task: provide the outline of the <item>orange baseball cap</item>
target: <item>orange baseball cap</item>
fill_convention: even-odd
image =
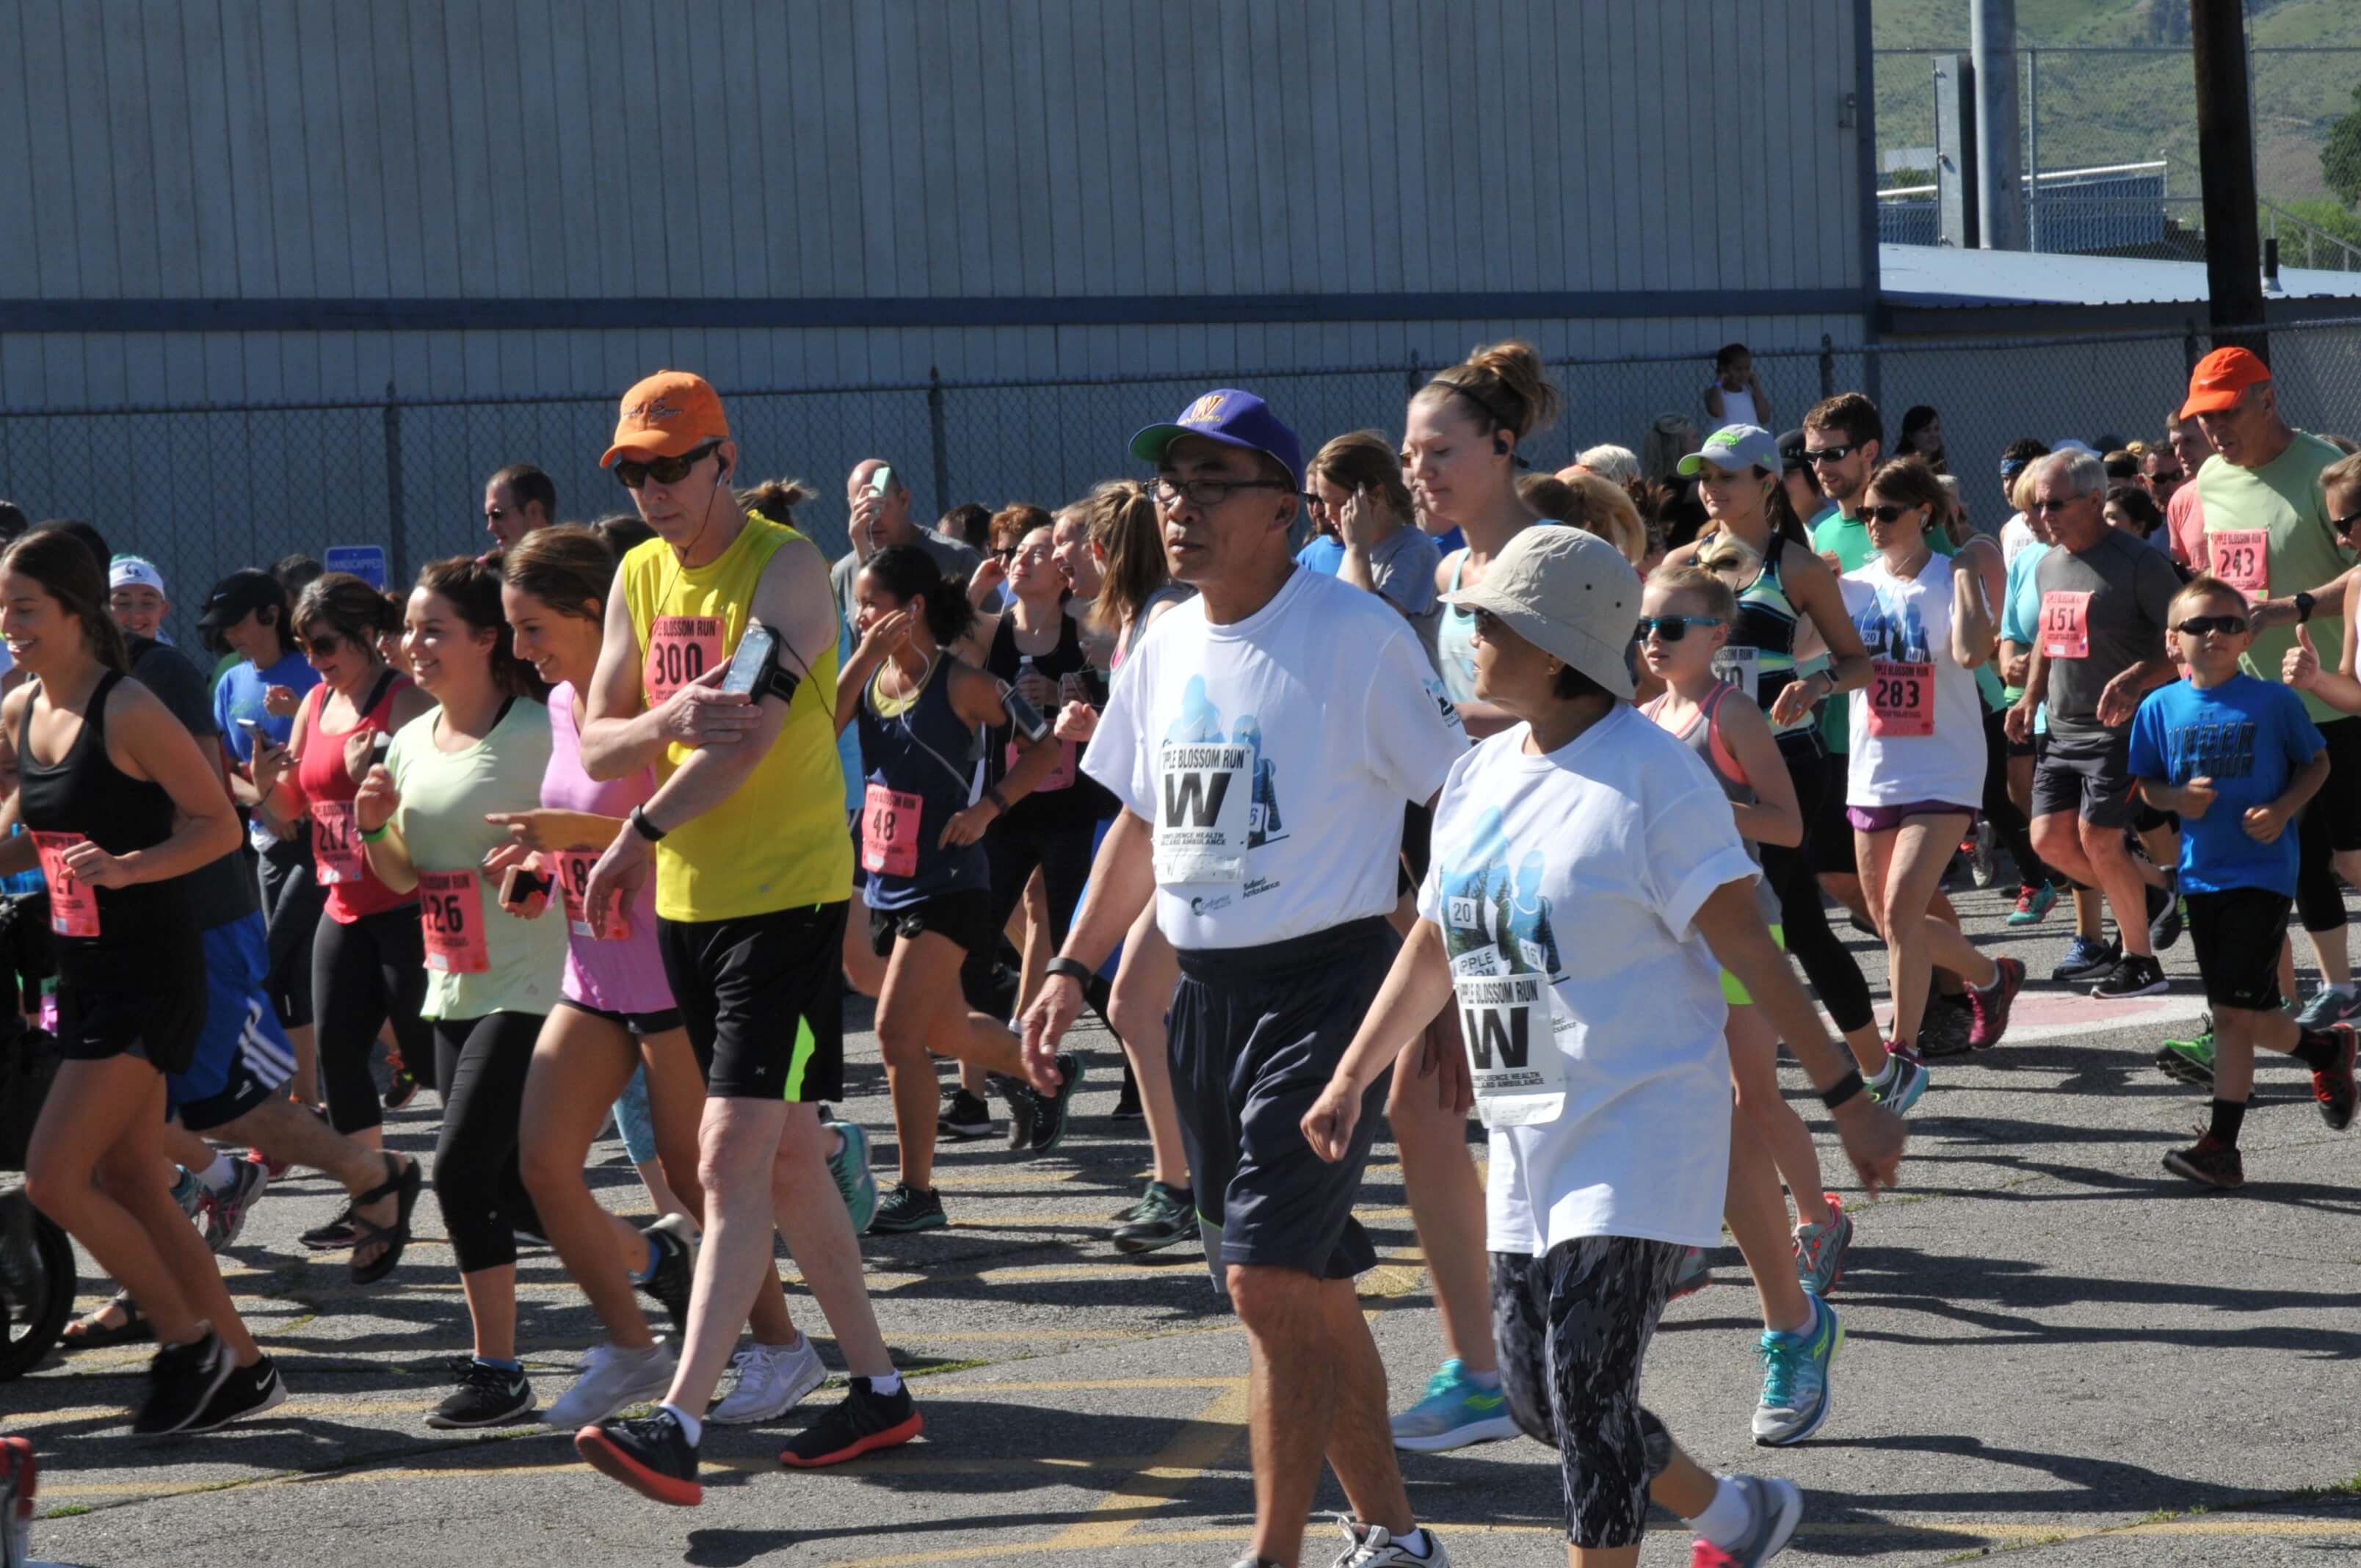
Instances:
[[[2249,350],[2236,345],[2214,349],[2199,361],[2192,372],[2187,400],[2179,413],[2184,419],[2206,412],[2218,412],[2230,409],[2247,388],[2272,380],[2270,368]]]
[[[640,380],[621,399],[613,443],[599,461],[602,467],[610,466],[620,457],[647,458],[680,456],[708,442],[730,439],[730,428],[718,394],[707,380],[694,374],[665,369]]]

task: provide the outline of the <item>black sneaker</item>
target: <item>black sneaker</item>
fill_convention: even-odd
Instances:
[[[162,1346],[150,1360],[148,1395],[132,1424],[135,1434],[159,1435],[185,1431],[200,1418],[235,1365],[219,1337],[209,1330],[199,1340],[183,1344]]]
[[[1001,1101],[1008,1113],[1009,1124],[1006,1146],[1011,1153],[1024,1152],[1033,1146],[1036,1127],[1043,1102],[1041,1097],[1023,1080],[993,1073],[988,1079],[991,1090]]]
[[[906,1442],[919,1434],[924,1423],[905,1382],[890,1397],[874,1394],[868,1377],[851,1377],[846,1398],[790,1442],[779,1456],[780,1464],[788,1468],[811,1469],[836,1464],[873,1452]]]
[[[982,1098],[961,1087],[954,1090],[939,1113],[938,1131],[940,1136],[959,1141],[967,1141],[988,1137],[994,1129],[989,1107]]]
[[[2130,998],[2162,993],[2169,990],[2169,982],[2158,960],[2151,956],[2126,953],[2090,992],[2092,997],[2103,999]]]
[[[1068,1124],[1067,1109],[1083,1077],[1083,1065],[1078,1055],[1070,1052],[1059,1054],[1055,1061],[1062,1079],[1054,1095],[1043,1095],[1026,1087],[1034,1101],[1034,1114],[1028,1147],[1030,1153],[1038,1155],[1050,1152],[1062,1141]]]
[[[1118,1120],[1137,1120],[1145,1117],[1137,1081],[1127,1058],[1125,1063],[1123,1080],[1117,1101],[1111,1113],[1112,1118]]]
[[[2243,1163],[2237,1147],[2218,1143],[2208,1134],[2190,1148],[2170,1152],[2164,1157],[2163,1165],[2169,1172],[2219,1189],[2235,1189],[2244,1185]]]
[[[650,1278],[636,1283],[636,1288],[661,1304],[669,1314],[675,1331],[685,1332],[694,1277],[694,1255],[686,1242],[669,1228],[666,1221],[661,1221],[642,1232],[656,1258]],[[675,1220],[670,1223],[686,1223]]]
[[[1199,1223],[1191,1198],[1161,1182],[1151,1182],[1143,1200],[1135,1209],[1132,1219],[1115,1228],[1112,1237],[1116,1252],[1129,1255],[1148,1254],[1198,1236]]]
[[[390,1111],[402,1109],[415,1098],[421,1086],[420,1080],[405,1062],[395,1065],[389,1073],[388,1084],[382,1095],[382,1102],[385,1109]]]
[[[2159,953],[2169,949],[2177,943],[2182,934],[2184,923],[2180,901],[2175,888],[2149,885],[2145,888],[2149,933],[2154,951]]]
[[[906,1183],[898,1183],[878,1205],[869,1228],[870,1234],[908,1234],[942,1227],[949,1223],[937,1190],[918,1190]]]
[[[2332,1130],[2343,1131],[2353,1124],[2356,1108],[2356,1031],[2349,1025],[2338,1025],[2323,1031],[2341,1043],[2342,1056],[2333,1068],[2312,1072],[2314,1096],[2323,1119]]]
[[[1919,1056],[1926,1059],[1963,1055],[1970,1051],[1973,1019],[1972,1009],[1966,998],[1933,993],[1928,996],[1916,1044]]]
[[[702,1491],[697,1471],[697,1452],[670,1412],[661,1411],[652,1417],[585,1425],[575,1437],[577,1450],[594,1468],[653,1500],[682,1508],[701,1505]]]
[[[354,1223],[354,1206],[347,1202],[335,1218],[324,1224],[302,1233],[299,1238],[301,1245],[311,1250],[334,1251],[349,1249],[357,1244],[359,1234]]]
[[[537,1405],[530,1383],[522,1371],[492,1366],[471,1357],[462,1376],[460,1387],[426,1417],[426,1426],[437,1430],[460,1430],[524,1423],[532,1420]]]
[[[287,1393],[272,1361],[266,1353],[252,1366],[233,1367],[197,1419],[181,1430],[192,1433],[210,1431],[244,1418],[266,1412],[283,1403]]]

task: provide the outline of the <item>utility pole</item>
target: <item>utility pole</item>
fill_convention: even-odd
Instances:
[[[2268,362],[2268,339],[2260,330],[2264,320],[2257,193],[2254,168],[2252,112],[2243,0],[2190,0],[2211,323],[2215,345],[2238,341]]]
[[[2025,248],[2024,209],[2021,184],[2021,126],[2018,115],[2015,0],[1971,0],[1971,57],[1976,111],[1974,129],[1980,247],[2014,250]]]

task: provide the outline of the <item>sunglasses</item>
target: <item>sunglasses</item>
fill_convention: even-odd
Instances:
[[[2339,534],[2349,532],[2357,525],[2361,525],[2361,510],[2338,518],[2330,519],[2332,529]]]
[[[2243,634],[2248,630],[2250,623],[2246,617],[2236,615],[2193,616],[2178,623],[2174,630],[2193,637],[2200,637],[2215,632],[2230,635]]]
[[[636,491],[652,479],[662,485],[674,485],[686,477],[695,465],[714,453],[719,444],[718,441],[705,444],[682,455],[675,457],[658,457],[643,460],[627,458],[618,459],[612,467],[617,480],[625,488]]]
[[[1863,519],[1889,524],[1899,521],[1919,509],[1891,504],[1864,507],[1861,514]]]
[[[297,638],[298,647],[316,657],[328,657],[334,655],[344,644],[344,640],[339,636],[332,634],[327,636],[306,639]]]
[[[1643,641],[1653,635],[1664,643],[1676,642],[1685,639],[1690,627],[1713,627],[1724,624],[1718,618],[1688,616],[1642,616],[1638,620],[1636,640]]]
[[[1840,462],[1861,448],[1854,444],[1841,444],[1815,449],[1807,449],[1804,454],[1804,459],[1807,464],[1816,465]]]
[[[2060,499],[2036,499],[2025,509],[2029,514],[2045,515],[2054,512],[2061,512],[2076,502],[2090,498],[2081,496]]]
[[[2178,469],[2166,470],[2160,469],[2149,476],[2150,482],[2156,484],[2175,484],[2184,481],[2187,477],[2185,470]]]

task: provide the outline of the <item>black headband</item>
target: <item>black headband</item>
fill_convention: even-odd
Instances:
[[[1496,431],[1504,430],[1516,436],[1515,422],[1503,414],[1498,405],[1470,386],[1440,375],[1428,384],[1444,388],[1466,398],[1485,412],[1492,421]],[[1531,463],[1520,454],[1512,458],[1516,467],[1531,470]]]

